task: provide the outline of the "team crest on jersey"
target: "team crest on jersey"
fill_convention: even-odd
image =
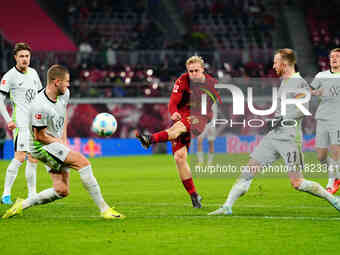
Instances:
[[[36,113],[35,115],[35,119],[40,120],[41,120],[42,116],[42,114],[40,113]]]
[[[6,84],[6,80],[2,80],[1,84],[4,85]]]

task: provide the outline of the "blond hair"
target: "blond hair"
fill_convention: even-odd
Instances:
[[[335,48],[331,50],[329,54],[330,55],[334,52],[340,52],[340,48]]]
[[[187,59],[186,63],[186,67],[187,66],[194,63],[200,63],[203,69],[204,67],[204,61],[202,57],[198,56],[191,56],[191,57]]]
[[[47,76],[47,81],[49,85],[53,80],[59,79],[60,80],[66,79],[65,78],[66,74],[70,74],[69,73],[68,69],[60,65],[55,64],[57,65],[53,65],[48,69]]]
[[[290,66],[292,66],[296,64],[296,56],[294,50],[287,48],[283,48],[285,49],[280,49],[275,52],[275,56],[276,54],[280,54],[280,55],[282,59],[287,61]]]

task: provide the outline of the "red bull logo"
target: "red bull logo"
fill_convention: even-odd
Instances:
[[[89,156],[89,157],[93,157],[98,155],[102,155],[102,149],[100,144],[95,142],[93,139],[85,140],[83,140],[83,143],[81,138],[74,138],[73,140],[73,144],[71,144],[71,140],[69,138],[69,143],[68,145],[72,150],[83,153]]]
[[[101,149],[101,145],[97,143],[92,139],[89,139],[88,141],[83,148],[83,153],[91,157],[93,157],[97,155],[101,155],[102,153]]]
[[[261,136],[243,136],[245,137],[239,136],[228,136],[227,139],[227,152],[230,153],[251,153],[254,149],[260,142],[262,138]]]

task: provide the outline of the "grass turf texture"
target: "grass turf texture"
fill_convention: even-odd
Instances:
[[[198,191],[204,198],[203,209],[193,209],[190,200],[178,178],[173,159],[167,155],[160,156],[103,158],[91,159],[95,175],[100,183],[103,194],[108,203],[128,217],[122,221],[107,221],[101,218],[94,203],[82,186],[77,172],[71,172],[71,193],[69,197],[51,204],[34,207],[24,211],[24,215],[0,221],[0,254],[128,254],[303,254],[330,254],[339,250],[340,214],[325,201],[294,190],[290,186],[288,178],[259,178],[254,181],[247,195],[238,200],[233,209],[233,216],[207,216],[207,213],[219,207],[224,201],[235,179],[223,177],[196,177],[195,181]],[[24,197],[27,193],[23,166],[18,177],[13,188],[12,197]],[[37,180],[39,191],[51,186],[51,182],[43,166],[39,165]],[[238,165],[246,163],[249,155],[229,155],[230,162]],[[0,161],[0,185],[1,191],[8,161]],[[315,154],[305,154],[305,162],[315,162]],[[1,216],[9,206],[0,205]],[[315,179],[324,185],[328,182],[326,178]]]

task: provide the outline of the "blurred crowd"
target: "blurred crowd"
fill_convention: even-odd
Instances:
[[[65,65],[71,70],[72,90],[72,98],[151,97],[169,97],[174,80],[185,71],[185,62],[188,57],[197,54],[202,56],[206,62],[206,70],[221,82],[237,84],[243,91],[248,87],[253,87],[257,96],[270,95],[273,87],[280,85],[272,66],[272,61],[275,44],[275,32],[277,28],[276,12],[280,7],[279,2],[288,5],[294,4],[292,0],[279,1],[265,0],[177,0],[172,3],[185,27],[185,32],[174,37],[168,33],[168,27],[154,17],[157,15],[169,15],[168,12],[160,13],[160,0],[60,0],[69,28],[78,47],[78,51],[73,53],[49,52],[33,52],[32,66],[36,68],[44,81],[47,67],[54,62]],[[142,121],[147,126],[139,128],[152,131],[159,120],[165,128],[168,122],[166,104],[145,105],[130,105],[118,104],[111,108],[105,104],[93,105],[72,105],[74,112],[80,112],[74,116],[83,119],[75,129],[77,134],[70,130],[71,135],[85,136],[91,133],[88,129],[88,124],[96,112],[109,111],[118,116],[120,123],[133,123],[122,125],[117,135],[123,137],[131,136],[133,128]],[[329,0],[326,5],[318,0],[309,0],[304,3],[305,16],[310,33],[310,39],[314,46],[320,70],[328,69],[328,50],[340,46],[339,18],[340,5],[338,0]],[[0,50],[0,70],[2,74],[14,64],[11,54],[12,45],[1,37]],[[304,118],[304,133],[312,133],[316,129],[313,118]],[[232,133],[251,134],[259,130],[233,128]],[[266,107],[265,103],[257,107]],[[252,118],[248,112],[246,118]],[[81,112],[90,113],[82,116]]]

